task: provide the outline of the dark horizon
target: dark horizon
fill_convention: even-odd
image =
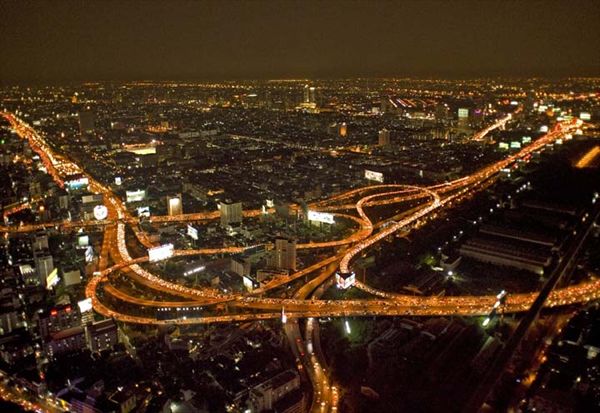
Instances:
[[[539,77],[544,78],[591,77],[600,76],[600,26],[600,2],[586,1],[477,2],[469,0],[450,2],[431,1],[383,2],[338,1],[325,2],[191,2],[187,1],[101,2],[64,1],[48,3],[4,1],[2,5],[0,80],[3,84],[78,81],[183,81],[370,78],[443,78],[454,79]]]

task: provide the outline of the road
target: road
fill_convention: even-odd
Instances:
[[[161,306],[165,308],[182,305],[188,299],[189,305],[202,304],[207,305],[228,302],[238,309],[239,313],[201,317],[175,321],[184,324],[218,322],[236,322],[242,320],[278,318],[282,307],[288,309],[290,318],[324,316],[341,317],[345,316],[400,315],[485,315],[496,298],[492,296],[467,297],[413,297],[378,291],[359,283],[358,287],[366,289],[383,299],[334,302],[323,300],[303,300],[257,297],[316,271],[340,259],[340,270],[350,271],[353,258],[386,237],[399,231],[407,231],[428,219],[434,219],[438,209],[448,208],[480,189],[502,169],[559,138],[572,128],[580,125],[573,123],[563,123],[557,125],[548,133],[520,151],[473,174],[453,181],[426,188],[412,187],[404,185],[380,185],[352,190],[335,196],[332,201],[322,201],[315,206],[331,206],[331,202],[343,202],[356,196],[375,191],[385,191],[362,196],[354,206],[359,217],[354,217],[360,228],[347,239],[302,246],[302,248],[322,248],[343,245],[351,245],[341,257],[337,254],[285,278],[280,278],[251,295],[228,294],[212,289],[196,289],[169,282],[147,271],[140,264],[148,257],[132,258],[126,246],[125,227],[131,224],[138,241],[144,245],[147,241],[120,199],[108,188],[88,175],[90,189],[104,195],[110,218],[115,225],[107,225],[101,258],[104,264],[107,250],[116,265],[99,271],[88,283],[85,294],[92,299],[95,310],[101,314],[127,322],[160,325],[163,321],[119,312],[102,304],[95,292],[98,287],[107,283],[107,275],[114,271],[127,269],[127,274],[148,287],[183,297],[181,302],[157,304],[153,301],[130,297],[121,291],[119,298],[144,306]],[[41,136],[30,127],[10,114],[4,114],[19,134],[29,141],[44,162],[50,174],[60,183],[66,174],[86,173],[79,167],[59,154],[54,153]],[[419,197],[427,201],[409,215],[387,225],[373,224],[363,209],[366,204],[381,202],[402,202]],[[548,299],[548,306],[564,305],[590,300],[597,296],[595,283],[588,283],[555,292]],[[525,312],[536,298],[534,294],[511,295],[507,303],[507,312]],[[164,218],[164,221],[180,220],[215,219],[215,212]],[[176,255],[240,251],[234,248],[185,251],[178,251]],[[108,288],[108,292],[117,294],[115,288]],[[250,215],[258,212],[248,211]]]

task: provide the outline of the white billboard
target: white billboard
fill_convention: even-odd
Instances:
[[[78,300],[78,305],[80,312],[80,313],[84,313],[88,311],[91,311],[93,306],[92,305],[92,299],[90,298],[86,298],[86,299],[79,301]]]
[[[369,170],[365,170],[365,177],[366,179],[376,181],[382,183],[384,182],[384,178],[382,173]]]
[[[103,220],[107,218],[108,214],[108,210],[106,206],[104,205],[96,205],[93,210],[94,218],[97,220]]]
[[[77,238],[77,245],[83,247],[88,246],[89,244],[89,236],[87,235],[79,235]]]
[[[336,283],[339,289],[347,289],[354,285],[356,280],[355,274],[356,273],[353,272],[349,273],[336,273]]]
[[[88,178],[86,177],[79,177],[81,178],[72,179],[68,181],[65,182],[68,188],[68,189],[73,190],[80,189],[88,186],[89,182]]]
[[[582,120],[589,121],[591,120],[591,114],[588,112],[580,112],[579,118]]]
[[[103,201],[103,195],[101,194],[89,194],[91,195],[86,195],[82,196],[82,203],[86,204],[87,203],[102,203]]]
[[[126,202],[136,202],[143,201],[146,197],[146,191],[144,190],[136,190],[132,191],[126,191]]]
[[[150,217],[150,207],[148,206],[144,206],[146,207],[141,207],[137,208],[137,213],[139,217]]]
[[[242,276],[243,284],[246,288],[248,291],[252,291],[254,288],[254,284],[253,280],[245,276]]]
[[[198,230],[190,224],[188,224],[187,227],[187,235],[191,237],[192,239],[197,240],[198,240]]]
[[[309,210],[308,213],[308,219],[311,221],[321,222],[329,224],[334,224],[334,218],[333,214],[329,213],[325,213],[314,211]]]
[[[172,255],[173,257],[174,248],[173,244],[167,244],[148,249],[149,262],[155,262],[170,258]]]

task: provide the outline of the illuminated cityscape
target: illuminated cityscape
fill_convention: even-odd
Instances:
[[[328,42],[341,38],[333,22],[322,32],[332,37],[322,42],[308,35],[318,22],[301,12],[295,15],[306,24],[301,42],[281,27],[284,46],[273,46],[273,57],[252,48],[268,43],[263,36],[234,25],[206,18],[208,11],[244,21],[263,11],[266,22],[276,22],[271,6],[287,16],[293,3],[257,2],[238,9],[212,2],[172,2],[172,9],[159,2],[130,2],[114,8],[137,19],[140,27],[118,27],[111,6],[58,1],[54,6],[9,3],[3,47],[30,45],[32,62],[44,61],[46,71],[21,64],[12,50],[0,68],[0,403],[0,411],[63,412],[282,412],[584,412],[600,410],[600,74],[587,54],[567,70],[538,67],[532,57],[527,75],[508,64],[497,72],[485,64],[467,70],[458,56],[450,74],[432,71],[439,61],[413,53],[415,66],[386,66],[386,44],[365,46],[351,33],[357,53],[382,57],[379,68],[350,63],[329,49]],[[95,31],[81,57],[50,35],[48,50],[34,43],[65,7],[74,13],[65,21],[83,29],[91,17]],[[172,67],[141,57],[132,49],[149,23],[163,19],[191,30],[185,34],[156,26],[145,32]],[[367,35],[379,25],[362,3],[331,3],[349,8],[340,14],[364,22]],[[550,3],[544,14],[576,16],[600,15],[600,6],[582,1],[581,10],[565,12],[563,5]],[[208,43],[218,27],[225,31],[214,43],[246,58],[247,68],[236,66]],[[306,60],[305,47],[314,47],[348,68],[323,73],[324,57]],[[128,52],[121,69],[110,69],[99,56],[112,54],[117,47]],[[30,22],[33,11],[41,13],[39,28],[17,37],[14,27]],[[423,9],[405,4],[412,15],[448,8],[441,2],[422,2]],[[191,15],[205,16],[206,38],[189,24]],[[455,13],[491,13],[466,0]],[[375,9],[397,13],[404,6],[373,2]],[[496,51],[507,56],[513,51],[508,33]],[[190,52],[196,45],[215,61],[201,62]],[[440,45],[457,37],[459,29],[435,36]],[[307,10],[326,13],[331,5],[307,2]],[[489,54],[475,39],[468,54]],[[177,60],[187,58],[194,74],[182,69]],[[147,19],[129,7],[134,5],[148,10]],[[101,37],[108,30],[125,44]],[[78,40],[62,23],[55,29]],[[474,23],[465,23],[471,34],[479,30]],[[286,61],[287,49],[299,52]],[[274,60],[269,70],[261,60]]]

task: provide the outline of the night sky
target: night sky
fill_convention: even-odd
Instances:
[[[184,2],[171,0],[138,2],[118,1],[0,1],[0,80],[4,83],[27,81],[170,79],[328,78],[365,76],[470,77],[499,76],[563,76],[600,75],[600,1],[434,1],[273,1],[269,2],[249,1]]]

